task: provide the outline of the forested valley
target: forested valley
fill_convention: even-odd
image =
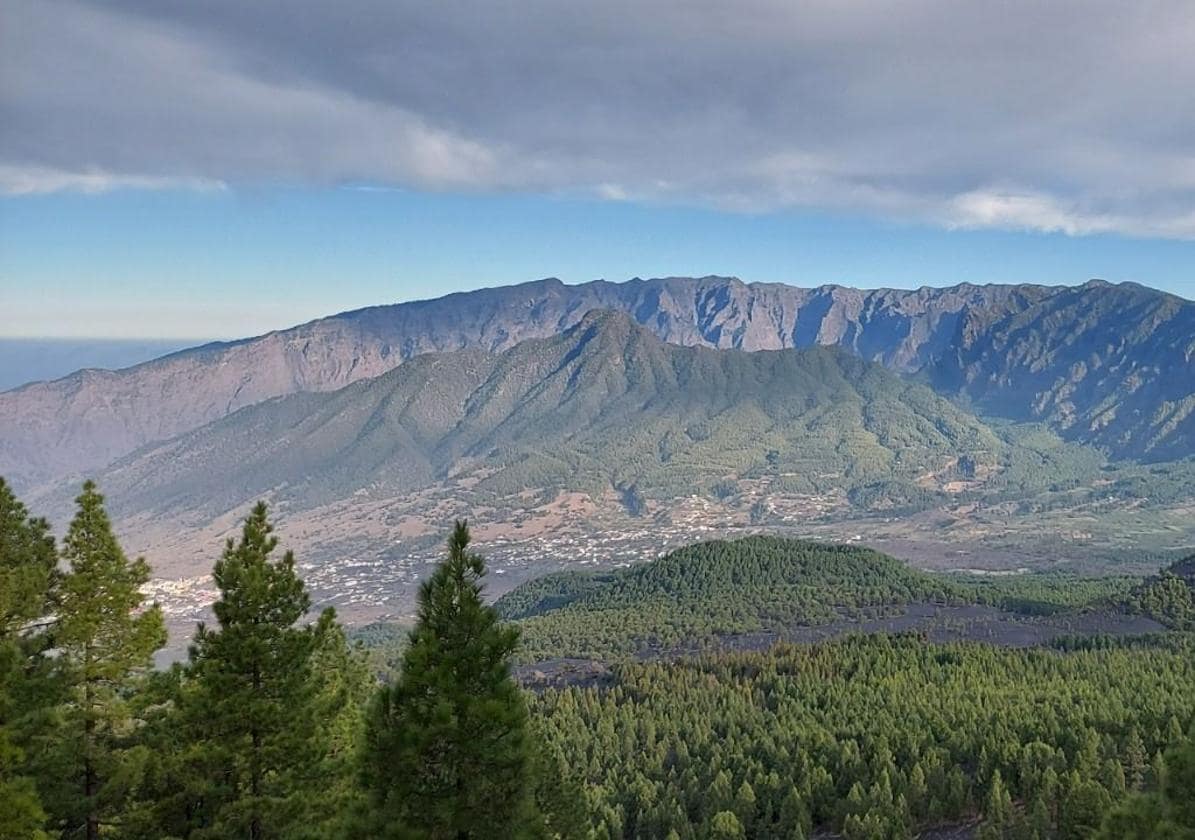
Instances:
[[[217,595],[210,622],[196,628],[185,662],[157,671],[150,663],[167,638],[160,610],[140,592],[152,570],[121,550],[95,484],[86,483],[61,541],[0,482],[0,838],[253,838],[661,838],[1051,838],[1195,838],[1195,560],[1179,561],[1146,581],[1037,575],[985,581],[923,573],[869,549],[763,537],[695,545],[631,568],[598,574],[562,573],[525,584],[490,606],[484,594],[485,567],[462,521],[450,531],[444,561],[422,582],[414,626],[345,629],[331,609],[316,613],[292,554],[279,545],[266,506],[260,503],[212,561]],[[858,633],[840,629],[900,617],[916,608],[927,622],[906,631]],[[807,643],[799,633],[815,628],[841,628]],[[575,662],[600,663],[600,670],[572,673]],[[1000,638],[1005,625],[1034,643]]]

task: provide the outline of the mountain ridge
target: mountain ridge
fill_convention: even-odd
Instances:
[[[710,276],[566,285],[554,279],[453,294],[440,298],[354,310],[250,339],[210,343],[120,371],[82,371],[55,382],[30,384],[0,396],[0,471],[20,488],[39,488],[73,473],[94,471],[143,446],[166,440],[251,404],[290,393],[330,391],[381,374],[420,354],[470,348],[496,353],[525,339],[558,334],[593,309],[621,309],[669,343],[752,350],[821,345],[838,346],[900,372],[924,374],[939,389],[1016,419],[1045,419],[1075,440],[1094,443],[1126,457],[1167,458],[1195,450],[1195,387],[1173,373],[1195,353],[1181,338],[1195,335],[1195,303],[1138,286],[1087,283],[1083,287],[963,284],[945,289],[863,290],[833,285],[807,289],[781,284],[747,284],[736,279]],[[1168,331],[1159,349],[1144,335],[1111,355],[1086,347],[1118,313],[1123,299],[1135,300],[1143,322]],[[1058,300],[1088,302],[1098,317],[1069,331],[1049,319]],[[1051,360],[1051,371],[1034,370],[1035,353]],[[1142,410],[1146,398],[1165,409],[1159,417]],[[1004,341],[1011,330],[1024,336],[1010,347]]]
[[[479,490],[505,495],[546,486],[575,490],[682,488],[732,472],[763,468],[766,453],[777,466],[817,463],[857,480],[902,476],[910,480],[962,453],[986,462],[1007,448],[988,428],[929,389],[835,347],[749,352],[667,344],[625,313],[593,309],[560,335],[524,341],[497,355],[470,349],[443,354],[425,354],[380,376],[332,392],[294,394],[253,405],[166,442],[150,445],[114,463],[99,476],[121,512],[150,509],[205,509],[213,516],[268,492],[290,504],[317,505],[369,489],[383,495],[412,493],[430,484],[477,473]]]

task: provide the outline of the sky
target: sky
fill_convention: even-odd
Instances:
[[[139,337],[240,337],[348,309],[554,276],[566,281],[722,273],[751,281],[898,287],[995,282],[1077,284],[1094,277],[1142,283],[1195,300],[1195,5],[1187,0],[783,0],[563,3],[548,0],[476,4],[359,0],[348,5],[299,0],[106,0],[0,0],[0,336]]]

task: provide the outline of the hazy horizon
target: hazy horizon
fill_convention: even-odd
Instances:
[[[33,382],[54,380],[85,368],[116,369],[124,368],[205,343],[211,339],[181,338],[177,339],[141,338],[4,337],[0,335],[0,393]]]

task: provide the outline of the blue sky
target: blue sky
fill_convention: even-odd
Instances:
[[[527,195],[443,194],[394,190],[273,188],[247,191],[118,190],[101,194],[58,193],[0,199],[0,276],[3,287],[0,333],[7,336],[240,337],[360,306],[430,297],[454,291],[556,276],[569,283],[640,276],[730,274],[750,281],[904,287],[966,282],[1076,284],[1096,276],[1113,281],[1133,280],[1195,299],[1195,244],[1188,241],[1138,239],[1109,234],[1084,236],[993,230],[961,230],[807,211],[753,213]]]
[[[345,309],[554,276],[568,282],[673,274],[730,273],[749,281],[886,286],[980,282],[1080,283],[1092,277],[1136,281],[1195,299],[1195,2],[1178,0],[1133,4],[1118,0],[741,0],[733,4],[672,0],[466,4],[360,0],[348,15],[341,4],[309,0],[5,0],[0,39],[0,336],[239,337]]]

